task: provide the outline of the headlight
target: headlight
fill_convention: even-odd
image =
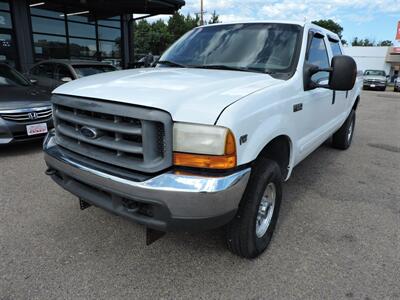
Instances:
[[[174,164],[178,166],[183,166],[204,168],[225,169],[236,167],[236,146],[234,137],[231,131],[224,127],[183,123],[174,123],[173,136]]]

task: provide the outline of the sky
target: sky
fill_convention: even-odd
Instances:
[[[344,40],[351,41],[354,37],[365,38],[376,41],[389,40],[395,42],[395,37],[397,26],[397,22],[400,21],[400,0],[280,0],[204,0],[204,8],[207,12],[205,19],[209,19],[211,13],[215,10],[223,22],[258,20],[305,20],[332,19],[337,22],[344,28],[343,35]],[[186,5],[181,9],[181,13],[186,14],[194,14],[200,11],[200,0],[186,0]]]

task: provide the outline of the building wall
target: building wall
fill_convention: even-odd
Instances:
[[[386,62],[386,57],[389,47],[361,47],[356,46],[352,47],[345,47],[344,50],[345,54],[350,56],[354,58],[357,64],[358,70],[364,71],[368,69],[384,70],[387,74],[391,74],[391,64]]]

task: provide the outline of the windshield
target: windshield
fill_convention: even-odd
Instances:
[[[116,68],[110,65],[73,65],[73,67],[78,77],[79,78],[88,76],[100,73],[115,71],[117,69]]]
[[[18,72],[12,68],[6,65],[1,65],[0,63],[0,86],[27,86],[31,84]]]
[[[299,41],[301,28],[296,25],[284,24],[254,23],[247,24],[220,25],[196,28],[185,35],[170,47],[160,59],[160,65],[195,67],[216,67],[221,66],[242,71],[267,72],[273,73],[278,72],[289,72],[295,62],[297,45]]]
[[[384,71],[378,70],[366,70],[364,74],[365,75],[381,76],[386,76],[386,73]]]

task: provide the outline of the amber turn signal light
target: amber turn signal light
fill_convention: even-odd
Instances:
[[[226,137],[225,148],[225,155],[213,155],[197,154],[187,153],[175,152],[173,158],[175,166],[181,166],[201,168],[216,169],[228,169],[236,167],[237,163],[236,154],[236,147],[235,140],[233,134],[229,131]]]

